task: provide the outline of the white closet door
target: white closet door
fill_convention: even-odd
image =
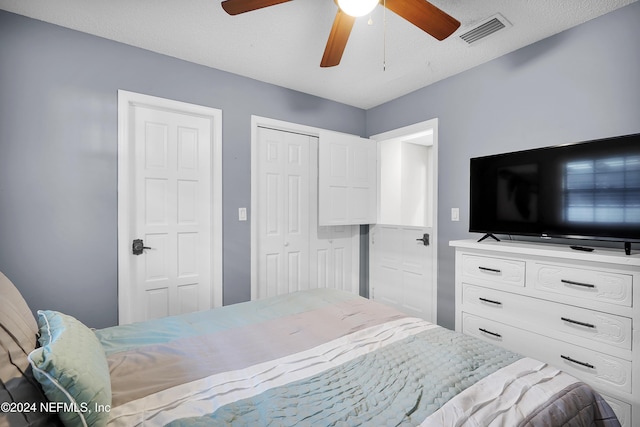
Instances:
[[[357,252],[354,252],[354,237],[358,237],[358,226],[333,226],[327,227],[319,226],[317,236],[312,236],[311,247],[311,282],[313,287],[339,289],[357,294],[359,290],[359,276],[352,271],[354,263],[358,264]]]
[[[260,170],[258,180],[258,230],[259,234],[258,267],[258,299],[308,288],[309,280],[309,136],[263,128],[258,128],[258,158]]]
[[[377,222],[377,145],[374,141],[347,134],[328,131],[320,131],[318,171],[319,181],[319,225],[373,224]]]
[[[255,166],[253,184],[257,194],[254,210],[257,216],[255,222],[256,247],[254,253],[255,274],[252,300],[300,290],[322,287],[340,289],[355,293],[359,293],[359,226],[342,226],[318,227],[318,137],[258,127],[254,152],[257,157]]]
[[[310,211],[312,228],[310,244],[310,281],[312,287],[340,289],[357,294],[359,293],[359,225],[329,226],[318,226],[318,219],[318,174],[314,172],[311,176],[310,199],[311,207]],[[318,165],[318,139],[314,138],[310,155],[311,165]]]

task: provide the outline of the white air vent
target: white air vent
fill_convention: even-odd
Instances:
[[[498,31],[510,26],[511,25],[502,15],[498,14],[489,18],[472,29],[458,36],[463,40],[469,44],[475,43]]]

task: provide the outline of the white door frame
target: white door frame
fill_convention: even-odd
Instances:
[[[132,178],[131,168],[134,160],[131,151],[132,136],[130,132],[130,110],[136,106],[141,106],[204,117],[210,119],[212,124],[211,135],[212,140],[211,153],[211,193],[211,275],[211,307],[218,307],[222,305],[222,110],[122,90],[118,90],[118,318],[119,324],[130,322],[130,314],[123,309],[131,299],[131,242],[130,211],[133,204],[129,183]]]
[[[318,137],[322,129],[310,126],[297,124],[270,118],[253,115],[251,117],[251,229],[251,300],[256,299],[258,294],[258,248],[257,217],[252,213],[257,212],[255,208],[258,204],[257,184],[258,174],[258,161],[256,153],[258,152],[258,127],[266,127],[272,129]],[[359,289],[359,257],[360,252],[359,247],[359,234],[356,234],[353,239],[353,252],[358,256],[353,258],[352,275],[352,279],[358,284],[354,289]]]
[[[404,139],[409,136],[419,135],[418,134],[433,131],[432,157],[433,161],[432,179],[433,191],[432,234],[430,237],[430,244],[433,248],[432,256],[433,268],[432,277],[433,283],[432,308],[434,316],[434,320],[437,319],[438,263],[438,254],[437,250],[438,246],[438,181],[438,118],[432,119],[371,136],[370,139],[378,141],[385,141],[395,139]],[[378,217],[379,215],[379,200],[378,202]],[[380,188],[380,182],[377,187]]]

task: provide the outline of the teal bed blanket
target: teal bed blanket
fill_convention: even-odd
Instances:
[[[417,425],[453,397],[480,379],[518,359],[517,355],[463,335],[456,334],[441,328],[433,328],[403,339],[371,353],[365,354],[342,365],[301,380],[268,390],[256,396],[226,405],[211,414],[178,420],[169,425],[176,426],[242,425],[249,426],[265,425],[284,426],[307,425],[327,426],[332,425],[363,425],[380,426]]]
[[[109,414],[109,426],[352,426],[542,425],[546,421],[564,419],[567,425],[618,425],[610,409],[593,390],[569,375],[536,360],[525,358],[472,337],[448,330],[420,319],[409,317],[389,307],[341,291],[318,289],[196,313],[95,331],[105,352],[110,372],[113,404]]]

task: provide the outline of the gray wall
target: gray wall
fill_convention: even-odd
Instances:
[[[117,324],[117,90],[122,89],[223,109],[223,258],[224,303],[229,304],[250,299],[250,223],[237,221],[237,207],[250,207],[250,118],[252,114],[360,135],[364,135],[365,111],[319,98],[124,45],[5,12],[0,10],[0,268],[19,288],[32,308],[58,310],[75,316],[93,328]]]
[[[367,135],[372,135],[399,127],[437,117],[439,121],[439,161],[438,215],[439,221],[438,324],[454,329],[454,251],[447,245],[450,240],[481,237],[468,233],[469,157],[640,132],[640,2],[628,6],[542,41],[368,111],[367,116]],[[449,221],[451,207],[460,207],[460,222]]]

